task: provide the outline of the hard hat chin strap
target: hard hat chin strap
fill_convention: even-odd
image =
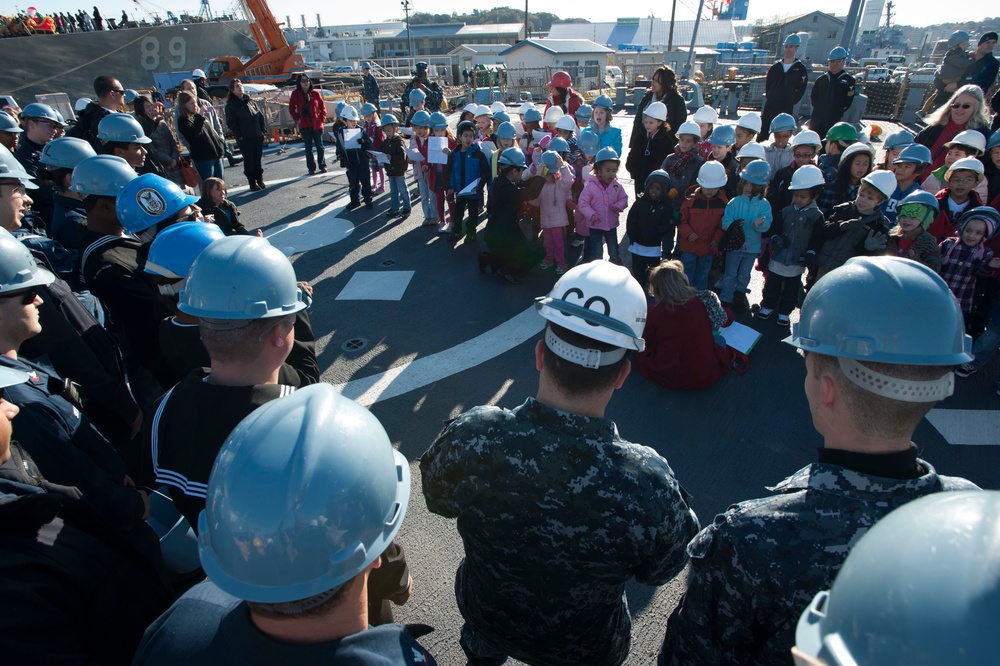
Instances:
[[[621,360],[628,351],[623,348],[618,348],[608,351],[603,351],[595,349],[585,349],[571,345],[560,338],[552,331],[550,327],[546,327],[545,343],[549,350],[561,358],[575,364],[588,368],[593,369],[614,364]]]
[[[849,381],[865,390],[880,396],[904,402],[937,402],[952,395],[954,388],[954,373],[948,372],[938,379],[925,381],[900,379],[880,373],[865,366],[853,359],[838,357],[839,366]]]

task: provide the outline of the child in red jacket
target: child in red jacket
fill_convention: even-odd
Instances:
[[[680,225],[678,231],[678,245],[685,274],[695,289],[703,290],[708,288],[708,278],[715,252],[723,236],[722,221],[728,202],[724,189],[727,179],[724,167],[719,162],[706,162],[701,166],[696,180],[698,184],[690,188],[681,207]]]

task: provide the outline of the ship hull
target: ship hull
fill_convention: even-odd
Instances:
[[[94,96],[93,81],[99,75],[116,76],[126,88],[149,89],[154,87],[153,73],[158,72],[176,72],[204,68],[208,60],[225,55],[248,57],[258,53],[246,21],[230,21],[142,27],[120,30],[0,39],[0,62],[4,63],[0,78],[0,93],[13,95],[22,106],[35,100],[35,95],[63,91],[73,98]]]

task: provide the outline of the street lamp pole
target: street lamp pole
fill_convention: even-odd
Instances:
[[[406,23],[407,39],[407,55],[412,58],[413,54],[412,49],[412,43],[410,31],[409,12],[412,7],[410,0],[402,0],[400,4],[404,10]]]

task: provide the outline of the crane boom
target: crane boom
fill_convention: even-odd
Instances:
[[[267,0],[240,0],[241,5],[250,23],[251,32],[260,52],[265,53],[275,50],[288,47],[289,45],[266,1]]]

